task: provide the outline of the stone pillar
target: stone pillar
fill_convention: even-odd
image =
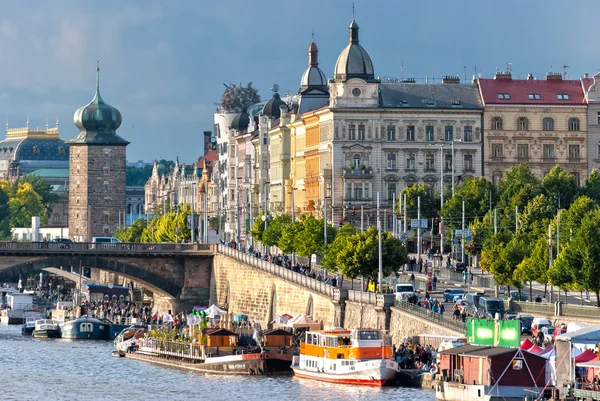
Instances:
[[[334,327],[344,327],[345,321],[345,317],[346,301],[348,298],[348,289],[334,289],[333,298],[332,302],[334,305],[335,310],[334,323]]]
[[[394,304],[395,300],[395,294],[377,294],[376,299],[376,304],[374,308],[377,314],[378,328],[382,328],[389,331],[390,330],[391,308]]]

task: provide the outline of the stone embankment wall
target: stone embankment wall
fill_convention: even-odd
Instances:
[[[251,321],[259,322],[265,327],[277,315],[288,314],[294,316],[302,314],[312,315],[314,320],[322,323],[324,328],[330,328],[334,326],[336,311],[335,305],[328,296],[322,295],[256,268],[247,265],[235,259],[222,254],[215,254],[213,261],[213,265],[210,292],[210,302],[222,306],[227,306],[229,313],[239,313],[247,315]]]

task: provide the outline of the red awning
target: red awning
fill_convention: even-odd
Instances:
[[[521,344],[520,348],[526,350],[530,349],[533,345],[536,345],[533,342],[528,339],[527,339]]]
[[[587,362],[595,360],[598,358],[596,354],[592,351],[588,349],[587,348],[584,352],[574,358],[576,363],[581,362]]]
[[[539,345],[534,344],[532,347],[527,350],[528,352],[536,354],[540,354],[545,350],[538,346]]]

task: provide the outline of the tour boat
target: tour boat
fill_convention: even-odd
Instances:
[[[392,340],[386,330],[376,329],[364,329],[348,330],[337,330],[311,331],[305,333],[305,341],[301,343],[300,355],[293,357],[292,368],[296,377],[335,383],[380,386],[393,383],[399,371],[399,364],[393,360]]]
[[[35,328],[33,332],[33,338],[60,338],[60,330],[58,322],[52,320],[44,319],[40,319],[35,322]]]

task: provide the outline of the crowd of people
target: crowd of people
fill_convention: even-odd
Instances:
[[[422,372],[431,372],[438,370],[436,362],[437,352],[435,348],[430,345],[413,344],[408,340],[398,346],[393,348],[395,361],[396,360],[402,369],[416,369]]]

